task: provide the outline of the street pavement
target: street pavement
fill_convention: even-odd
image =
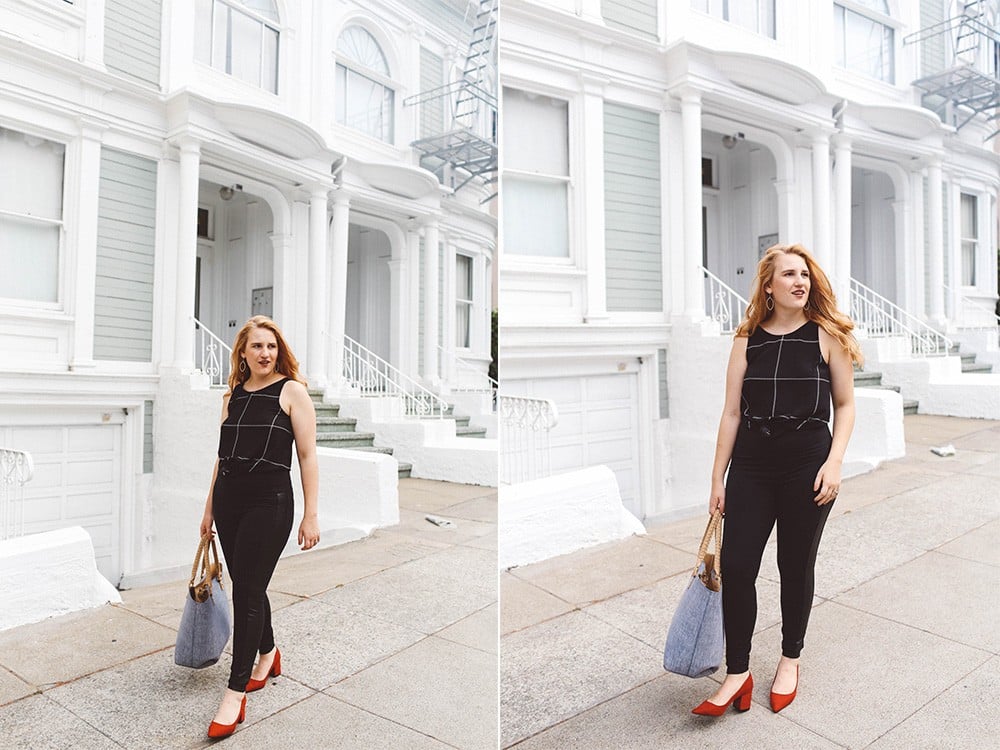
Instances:
[[[497,730],[497,659],[496,490],[489,488],[407,478],[400,481],[401,523],[362,540],[280,560],[269,588],[276,641],[282,653],[282,675],[248,697],[246,719],[233,736],[217,744],[231,748],[404,749],[427,750],[496,748]],[[0,746],[4,749],[202,748],[214,744],[205,735],[228,679],[229,652],[213,667],[193,671],[173,664],[173,646],[185,598],[187,580],[122,592],[122,605],[108,605],[0,632]],[[424,520],[427,513],[449,518],[456,527],[443,529]]]
[[[821,543],[816,572],[816,595],[802,658],[798,698],[783,712],[772,714],[768,702],[769,687],[780,653],[779,589],[773,537],[766,550],[757,587],[759,607],[750,665],[755,681],[752,710],[742,714],[731,710],[717,720],[690,714],[690,710],[713,692],[725,669],[710,678],[691,679],[663,672],[662,650],[673,609],[689,579],[707,516],[651,527],[647,533],[501,573],[501,746],[526,750],[609,750],[729,748],[819,750],[866,748],[873,750],[976,750],[996,746],[1000,735],[1000,568],[1000,422],[912,414],[905,421],[907,456],[844,482]],[[951,443],[957,448],[955,457],[938,458],[928,448]]]

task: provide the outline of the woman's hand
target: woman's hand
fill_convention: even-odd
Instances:
[[[713,481],[709,504],[709,514],[711,515],[717,510],[724,515],[725,509],[725,488],[724,483]]]
[[[298,542],[301,546],[301,550],[308,550],[315,546],[320,540],[320,532],[317,516],[304,516],[299,528],[298,537]]]
[[[820,468],[815,479],[813,489],[818,493],[813,500],[819,505],[824,505],[836,499],[841,483],[841,462],[835,459],[828,459]]]
[[[200,533],[200,538],[213,535],[212,526],[213,526],[214,518],[213,514],[210,510],[206,509],[201,522],[199,531]]]

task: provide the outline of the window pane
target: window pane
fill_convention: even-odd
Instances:
[[[64,146],[39,138],[6,129],[0,128],[0,164],[6,175],[17,174],[17,180],[7,179],[0,180],[0,210],[55,220],[62,220],[62,207]]]
[[[248,8],[260,15],[276,23],[279,19],[275,3],[271,0],[238,0],[243,6]]]
[[[968,194],[961,194],[961,236],[966,239],[973,239],[977,238],[977,224],[976,217],[977,211],[976,196]]]
[[[473,284],[472,275],[472,258],[461,255],[456,255],[456,298],[460,300],[472,300],[472,295]]]
[[[557,257],[569,257],[567,185],[561,182],[547,182],[519,178],[507,175],[502,179],[502,188],[504,239],[504,251],[511,254]]]
[[[458,303],[456,309],[456,336],[455,345],[460,348],[469,348],[470,344],[470,314],[471,306],[466,303]]]
[[[212,67],[225,72],[229,72],[229,47],[228,43],[229,31],[229,8],[216,0],[214,7],[214,17],[212,51]]]
[[[4,269],[0,277],[0,297],[46,302],[58,302],[58,256],[60,228],[56,226],[44,225],[7,216],[0,215],[0,268]]]
[[[350,26],[341,33],[337,45],[337,52],[345,58],[359,65],[372,71],[388,77],[390,73],[386,59],[380,47],[374,37],[366,30],[357,26]]]
[[[845,27],[845,11],[843,7],[834,5],[835,39],[834,45],[835,49],[835,61],[837,66],[847,68],[845,45],[846,40]]]
[[[394,92],[390,89],[382,87],[383,91],[382,111],[380,115],[381,123],[382,140],[389,142],[394,141],[394,133],[393,129],[394,119]]]
[[[335,117],[336,121],[342,124],[346,124],[347,77],[347,70],[339,63],[336,67]]]
[[[195,52],[194,50],[196,60],[210,65],[212,60],[212,0],[196,0]]]
[[[976,242],[967,240],[962,242],[962,284],[968,286],[974,286],[976,283],[975,264],[976,258]]]
[[[278,34],[275,30],[264,27],[263,32],[262,75],[261,87],[273,93],[277,93],[278,53]]]
[[[551,175],[568,176],[568,102],[541,95],[536,95],[515,89],[504,88],[503,93],[504,112],[501,124],[503,131],[504,167]]]
[[[230,16],[232,24],[231,37],[231,65],[230,72],[234,77],[260,87],[261,48],[262,24],[246,15],[240,12],[233,11]]]

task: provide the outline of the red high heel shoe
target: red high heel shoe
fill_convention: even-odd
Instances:
[[[243,723],[245,718],[246,696],[244,695],[242,700],[239,714],[237,720],[231,724],[227,725],[222,724],[212,721],[208,729],[208,738],[221,738],[226,737],[234,733],[238,724]]]
[[[798,665],[796,665],[796,685],[792,692],[788,694],[780,694],[773,691],[773,680],[772,683],[772,689],[770,693],[770,704],[773,712],[778,713],[792,702],[796,696],[799,671]]]
[[[707,700],[692,710],[694,714],[717,717],[723,715],[730,705],[734,705],[737,711],[744,712],[750,709],[752,699],[753,683],[752,675],[748,673],[748,677],[728,702],[722,705],[715,704]]]
[[[280,676],[281,670],[280,650],[275,647],[275,654],[271,668],[267,677],[259,680],[251,678],[248,682],[245,688],[246,692],[252,692],[263,688],[266,684],[268,679],[272,677]]]

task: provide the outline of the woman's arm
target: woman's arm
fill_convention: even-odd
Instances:
[[[298,381],[288,381],[282,390],[282,397],[288,396],[288,412],[291,419],[301,478],[304,503],[304,511],[297,538],[302,550],[309,550],[318,543],[320,538],[318,518],[318,465],[316,453],[316,425],[315,408],[306,388]]]
[[[829,502],[836,498],[841,482],[841,473],[843,460],[855,421],[854,382],[853,364],[848,352],[840,346],[838,342],[821,327],[819,331],[822,349],[828,351],[828,361],[831,379],[831,395],[833,407],[833,423],[832,442],[828,458],[821,467],[814,482],[814,490],[818,493],[814,499],[820,506]]]
[[[211,482],[208,492],[202,521],[200,527],[200,536],[212,535],[212,526],[214,521],[213,504],[213,493],[218,471],[218,457],[215,459]],[[223,404],[220,425],[224,422],[228,415],[228,405],[231,394],[226,394],[223,398]]]
[[[723,513],[725,509],[725,474],[730,462],[741,419],[740,404],[743,380],[746,370],[747,337],[735,337],[727,367],[725,401],[719,427],[711,482],[712,486],[709,505],[710,515],[717,509]]]

